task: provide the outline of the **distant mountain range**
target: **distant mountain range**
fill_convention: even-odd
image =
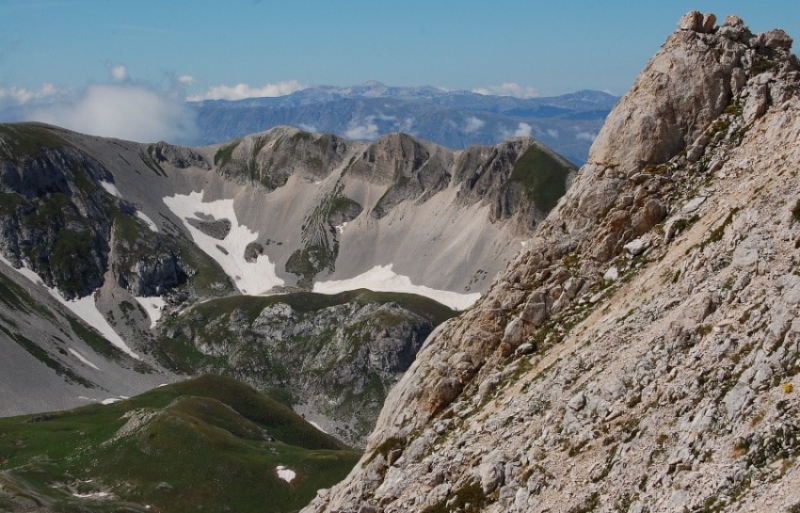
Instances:
[[[553,97],[521,98],[485,95],[467,91],[448,91],[431,87],[392,87],[371,80],[363,85],[348,87],[321,86],[305,89],[282,97],[256,98],[235,101],[211,100],[189,103],[196,109],[199,134],[196,145],[211,144],[266,130],[279,125],[288,125],[319,133],[329,132],[351,139],[372,140],[389,133],[402,132],[454,149],[462,149],[473,144],[493,145],[516,136],[530,136],[542,142],[576,164],[584,164],[590,146],[606,117],[619,98],[603,92],[586,90]]]

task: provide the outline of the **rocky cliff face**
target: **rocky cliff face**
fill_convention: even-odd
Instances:
[[[163,338],[151,351],[164,355],[170,366],[196,374],[209,372],[227,374],[258,387],[295,409],[324,430],[352,446],[363,447],[383,404],[387,392],[409,367],[426,337],[443,321],[457,313],[430,300],[406,294],[377,293],[361,290],[330,296],[300,293],[269,297],[227,298],[205,302],[178,316],[167,320],[160,328]],[[192,347],[193,351],[175,351],[179,347]]]
[[[800,344],[799,304],[800,184],[800,64],[789,51],[792,40],[780,30],[753,35],[739,18],[730,16],[718,27],[713,15],[688,13],[609,117],[576,180],[521,253],[474,308],[447,323],[428,340],[413,365],[388,398],[362,461],[343,483],[322,493],[305,511],[505,511],[796,511],[800,506],[798,363]]]

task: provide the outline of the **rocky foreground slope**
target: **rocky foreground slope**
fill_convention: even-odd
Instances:
[[[800,323],[797,319],[800,299],[800,63],[790,52],[792,39],[780,30],[753,35],[739,18],[729,15],[719,27],[713,15],[687,14],[610,115],[576,181],[515,260],[473,309],[447,323],[428,340],[411,368],[390,395],[361,462],[343,483],[321,493],[305,512],[571,511],[800,511],[800,387]]]

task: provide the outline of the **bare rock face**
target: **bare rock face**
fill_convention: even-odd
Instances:
[[[427,340],[414,363],[389,396],[364,455],[373,463],[356,468],[344,482],[321,494],[305,511],[354,511],[372,507],[387,512],[468,510],[466,496],[474,510],[495,512],[612,510],[623,511],[792,511],[800,506],[800,468],[793,457],[800,448],[800,402],[796,400],[800,355],[800,281],[798,277],[800,229],[800,145],[800,65],[781,34],[753,36],[739,18],[729,17],[716,29],[711,16],[689,13],[609,117],[578,177],[520,254],[473,309],[448,322]],[[407,448],[400,458],[376,464],[378,449],[390,441]]]
[[[691,11],[683,16],[679,22],[677,27],[681,30],[685,30],[698,31],[703,27],[703,15],[698,11]]]
[[[632,88],[608,118],[590,152],[588,161],[597,165],[617,166],[621,172],[628,173],[648,164],[660,164],[685,147],[688,142],[696,139],[700,132],[727,107],[732,97],[731,80],[735,69],[747,66],[755,52],[746,45],[705,32],[702,15],[695,11],[686,15],[679,25],[681,29],[670,36],[660,52],[652,59],[638,77]],[[711,47],[718,44],[722,52],[711,51]]]

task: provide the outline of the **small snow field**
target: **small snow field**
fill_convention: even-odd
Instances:
[[[68,351],[80,361],[86,365],[99,371],[101,369],[98,367],[83,356],[74,349],[72,348],[68,348]]]
[[[433,289],[429,287],[413,284],[408,276],[396,274],[392,269],[392,264],[384,266],[377,266],[362,274],[348,279],[316,282],[313,287],[313,292],[324,294],[335,294],[346,291],[364,288],[378,292],[394,292],[409,293],[427,297],[456,310],[464,310],[476,302],[480,297],[479,293],[465,294]]]
[[[104,337],[114,345],[135,359],[139,360],[142,358],[133,351],[119,335],[113,329],[95,305],[93,293],[78,300],[68,301],[63,298],[55,289],[51,289],[51,294],[90,326],[94,328]]]
[[[309,423],[318,430],[324,433],[329,434],[328,432],[323,429],[320,425],[313,421],[306,419],[308,423]]]
[[[137,210],[136,212],[136,216],[147,224],[152,231],[158,233],[159,231],[157,226],[155,222],[148,216],[142,212]]]
[[[283,466],[280,465],[276,467],[277,474],[280,479],[282,479],[288,483],[290,483],[294,480],[296,476],[295,472]]]
[[[99,184],[110,194],[118,198],[122,198],[122,197],[119,191],[114,184],[110,183],[111,182],[100,181]]]
[[[277,286],[283,285],[284,281],[276,276],[275,266],[266,255],[261,255],[253,262],[247,262],[244,257],[246,245],[257,241],[259,234],[240,224],[236,216],[233,199],[202,202],[203,192],[193,192],[188,195],[178,195],[162,198],[169,209],[183,221],[184,225],[191,234],[197,246],[215,260],[243,293],[254,295],[262,294]],[[187,219],[197,219],[200,216],[207,216],[215,220],[228,219],[232,227],[224,239],[219,240],[204,233],[190,224]]]
[[[163,313],[163,308],[165,307],[166,303],[164,299],[160,297],[133,297],[145,310],[151,322],[150,327],[151,329],[155,328]]]
[[[96,307],[93,294],[84,297],[78,300],[67,301],[55,288],[50,288],[45,285],[37,274],[25,266],[15,270],[35,284],[41,285],[47,289],[53,297],[65,306],[74,314],[96,330],[111,343],[135,359],[139,360],[142,358],[133,351],[119,335],[114,330]],[[13,268],[10,262],[6,259],[0,256],[0,260]]]
[[[70,494],[74,497],[82,499],[105,500],[115,499],[115,496],[109,492],[102,491],[100,492],[94,492],[85,494],[77,493]]]

